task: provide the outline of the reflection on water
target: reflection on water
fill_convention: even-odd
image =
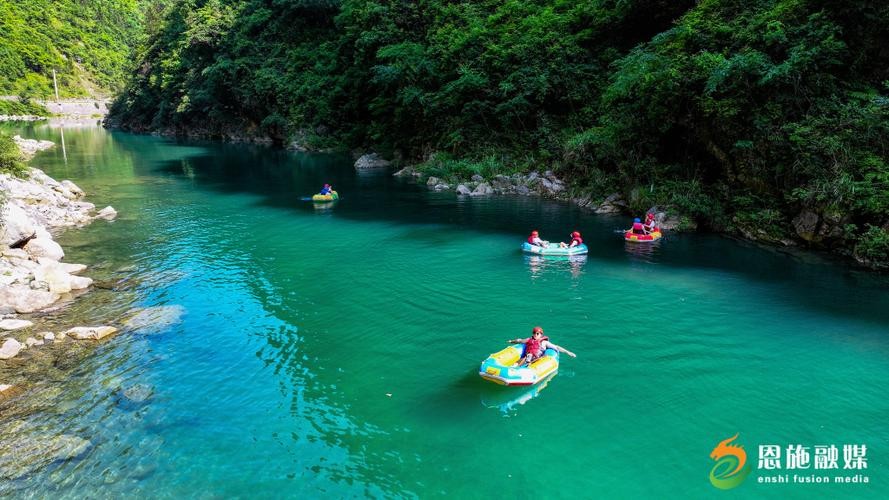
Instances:
[[[518,407],[537,397],[543,391],[558,372],[555,372],[537,384],[529,387],[512,387],[498,386],[486,391],[481,394],[481,404],[487,408],[497,409],[505,415],[515,415],[518,409]]]
[[[583,273],[584,264],[587,263],[588,255],[560,256],[550,256],[532,255],[524,254],[524,258],[528,266],[532,279],[539,278],[545,274],[562,272],[568,270],[573,278],[579,278]]]
[[[660,250],[660,246],[663,240],[663,237],[653,242],[643,243],[638,243],[624,242],[624,248],[626,253],[630,256],[632,260],[647,263],[654,263]]]

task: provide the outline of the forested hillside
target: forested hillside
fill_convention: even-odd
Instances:
[[[137,0],[0,0],[0,95],[13,95],[25,98],[47,98],[53,95],[52,69],[56,69],[60,95],[66,97],[107,94],[120,90],[134,65],[133,54],[136,47],[146,36],[151,24],[159,23],[165,1]]]
[[[409,162],[430,161],[439,169],[468,173],[553,168],[572,181],[577,191],[600,197],[619,190],[637,213],[655,204],[666,205],[707,227],[771,241],[796,240],[855,254],[860,260],[886,262],[889,252],[889,3],[868,1],[788,0],[623,0],[429,1],[341,0],[184,0],[174,5],[144,50],[137,70],[112,111],[112,123],[128,129],[214,136],[253,135],[286,142],[295,136],[317,146],[369,147]]]

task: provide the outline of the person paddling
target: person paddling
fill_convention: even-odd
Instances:
[[[512,339],[507,342],[511,344],[525,344],[525,354],[521,360],[515,365],[519,367],[531,364],[534,361],[539,358],[545,353],[546,349],[552,349],[567,354],[572,357],[577,357],[574,353],[564,348],[553,343],[549,342],[549,338],[545,336],[542,327],[536,325],[532,331],[532,336],[525,339]]]
[[[331,185],[329,184],[324,184],[320,192],[321,195],[327,195],[332,193],[333,189]]]

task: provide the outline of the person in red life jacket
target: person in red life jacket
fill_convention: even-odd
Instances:
[[[656,219],[654,213],[649,212],[646,216],[645,224],[644,222],[643,229],[648,232],[653,232],[656,228]]]
[[[561,248],[570,248],[578,246],[582,244],[583,242],[581,235],[578,231],[575,231],[570,234],[571,240],[569,244],[563,243],[565,242],[560,243]]]
[[[514,339],[507,341],[511,344],[525,344],[525,354],[521,360],[517,363],[518,367],[528,365],[542,356],[547,349],[552,349],[567,354],[572,357],[577,357],[574,353],[549,341],[548,337],[545,336],[542,328],[538,326],[533,328],[531,337],[524,339]]]
[[[647,234],[649,233],[645,230],[644,226],[639,218],[635,218],[634,221],[632,228],[632,233],[635,234]]]
[[[541,239],[537,230],[533,230],[527,240],[528,243],[535,246],[539,246],[545,248],[549,246],[549,242]]]

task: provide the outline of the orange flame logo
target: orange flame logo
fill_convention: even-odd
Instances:
[[[747,460],[746,452],[740,444],[731,444],[738,436],[737,432],[735,435],[720,442],[711,452],[710,456],[716,463],[710,473],[710,480],[713,485],[721,489],[731,489],[741,484],[750,471],[749,466],[745,467]]]
[[[741,470],[746,463],[746,452],[743,448],[743,445],[733,445],[729,444],[738,437],[738,432],[732,437],[720,442],[712,451],[710,457],[714,460],[719,460],[725,456],[735,456],[738,460],[738,464],[734,470],[729,473],[731,475],[736,473]]]

